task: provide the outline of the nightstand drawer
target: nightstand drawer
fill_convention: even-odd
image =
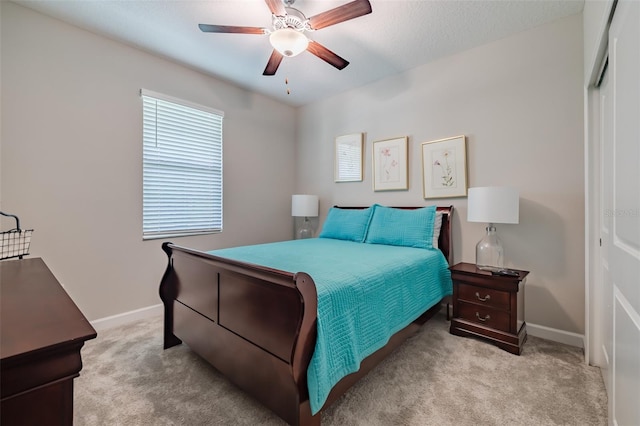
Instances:
[[[474,303],[469,303],[462,301],[458,301],[457,310],[457,317],[462,319],[501,331],[510,332],[510,313],[478,305]]]
[[[494,308],[506,310],[510,310],[510,293],[508,292],[460,283],[458,285],[458,299],[461,300],[472,302]]]

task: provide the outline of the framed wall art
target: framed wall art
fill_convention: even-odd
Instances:
[[[399,137],[399,138],[377,141],[373,141],[373,183],[374,191],[403,190],[408,190],[408,137]]]
[[[436,198],[459,197],[463,197],[467,195],[467,176],[466,153],[466,137],[463,135],[442,139],[422,143],[422,163],[423,185],[423,194],[425,199]]]
[[[335,150],[334,173],[334,178],[335,182],[351,182],[363,180],[363,133],[353,134],[340,136],[335,139]]]

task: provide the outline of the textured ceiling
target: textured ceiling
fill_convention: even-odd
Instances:
[[[584,0],[438,0],[371,0],[373,13],[310,33],[310,37],[349,61],[350,65],[341,72],[306,51],[294,58],[285,58],[275,76],[262,76],[263,71],[272,49],[267,35],[227,34],[202,33],[198,28],[199,23],[246,26],[271,27],[271,14],[264,0],[121,0],[117,1],[95,0],[57,0],[51,1],[13,0],[19,4],[91,31],[162,56],[222,79],[293,105],[303,105],[383,78],[440,58],[582,11]],[[294,6],[308,17],[349,2],[328,0],[297,0]],[[286,93],[285,76],[288,80],[291,94]]]

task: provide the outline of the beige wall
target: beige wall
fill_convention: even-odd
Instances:
[[[138,50],[65,24],[12,3],[1,2],[2,55],[1,72],[2,93],[1,162],[1,209],[20,215],[24,227],[35,228],[30,257],[42,257],[88,318],[92,320],[160,303],[157,290],[167,260],[160,247],[162,240],[142,241],[141,114],[140,87],[224,110],[224,232],[216,235],[173,239],[178,244],[205,249],[286,239],[291,237],[290,197],[293,192],[295,131],[292,108]],[[2,230],[10,225],[3,221]]]
[[[577,333],[584,333],[584,269],[583,70],[582,15],[576,15],[412,70],[302,108],[298,109],[297,190],[321,196],[321,218],[332,204],[367,205],[375,202],[390,205],[452,204],[457,208],[454,223],[455,261],[475,262],[475,243],[484,233],[483,224],[466,222],[466,198],[424,200],[422,196],[420,143],[461,134],[467,135],[469,186],[510,185],[520,188],[520,225],[497,225],[505,247],[507,266],[531,270],[526,286],[526,320],[530,323]],[[409,191],[372,192],[371,142],[398,136],[409,136]],[[358,183],[333,183],[333,140],[337,135],[365,132],[365,180]]]
[[[42,256],[90,320],[158,304],[157,287],[166,262],[158,241],[141,241],[141,113],[138,92],[141,87],[225,110],[225,231],[218,235],[175,239],[177,243],[203,249],[285,239],[291,236],[290,196],[294,191],[319,194],[322,218],[331,204],[367,205],[376,202],[389,205],[454,204],[458,211],[454,223],[455,261],[474,261],[474,246],[484,233],[482,224],[466,223],[466,199],[422,200],[420,153],[421,142],[462,134],[468,137],[468,173],[470,186],[515,185],[521,190],[521,224],[498,226],[506,248],[507,265],[533,271],[526,285],[526,320],[531,323],[582,334],[584,327],[584,230],[582,74],[583,67],[581,15],[568,18],[415,69],[297,110],[157,57],[92,34],[4,1],[2,7],[0,208],[20,214],[24,225],[35,228],[32,256]],[[371,179],[371,141],[409,135],[410,153],[410,190],[374,194]],[[333,182],[333,141],[336,135],[365,132],[365,182],[337,184]]]

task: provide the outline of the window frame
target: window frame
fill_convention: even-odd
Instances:
[[[142,234],[143,240],[213,234],[223,232],[223,130],[224,112],[216,109],[141,88],[140,93],[142,108]],[[192,218],[182,217],[182,221],[175,221],[181,228],[169,229],[165,228],[172,223],[171,216],[184,212],[189,212],[191,207],[174,210],[161,203],[172,200],[171,196],[161,199],[148,195],[147,191],[152,192],[154,176],[157,185],[161,191],[164,184],[173,187],[183,185],[190,191],[196,191],[198,188],[209,192],[207,201],[200,201],[196,206],[204,209],[205,213]],[[203,142],[201,130],[194,130],[194,137],[199,141],[183,144],[190,134],[185,133],[172,139],[170,132],[184,125],[184,121],[180,121],[175,127],[164,128],[158,133],[160,127],[178,115],[192,112],[188,119],[196,120],[210,132],[212,137],[211,142]],[[165,160],[163,165],[162,154],[148,147],[151,140],[157,146],[163,137],[166,143],[164,152]],[[149,213],[153,205],[158,213],[158,227],[149,226],[152,219]],[[198,220],[205,220],[210,213],[211,222],[201,228],[194,227]],[[185,156],[177,156],[176,161],[166,160],[167,154],[178,155],[177,149]],[[200,145],[212,153],[210,158],[197,149]],[[178,110],[162,116],[163,122],[160,122],[159,110],[166,113],[171,108]],[[148,113],[154,108],[155,115],[150,118]],[[194,180],[201,180],[200,185],[193,185]],[[192,145],[187,151],[181,149],[187,145]],[[155,107],[148,103],[156,101]],[[174,204],[179,196],[174,195]],[[175,178],[164,178],[168,174]],[[211,127],[205,127],[210,120]],[[149,137],[149,132],[153,132],[154,136]],[[157,210],[166,208],[167,212]],[[209,184],[214,185],[208,191]],[[211,180],[203,183],[202,179]],[[156,156],[153,161],[148,158]]]

